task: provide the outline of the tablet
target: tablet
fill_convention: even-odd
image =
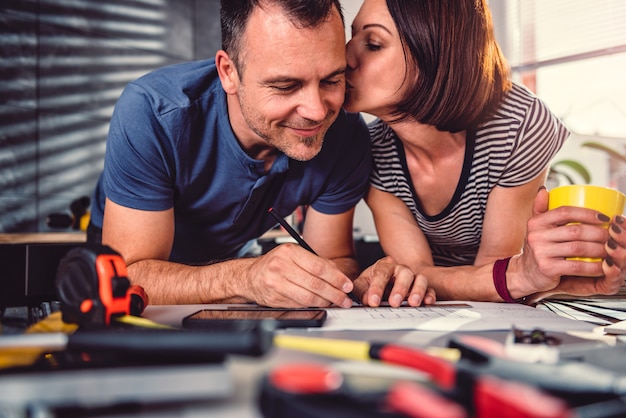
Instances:
[[[273,323],[275,328],[312,327],[318,327],[322,326],[327,316],[327,312],[323,309],[314,308],[300,309],[253,308],[236,308],[230,307],[226,309],[204,309],[186,317],[183,320],[183,327],[188,328],[220,328],[227,327],[240,328],[244,324],[258,323],[264,321]]]

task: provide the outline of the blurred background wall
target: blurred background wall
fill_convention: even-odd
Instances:
[[[220,46],[219,0],[1,0],[0,5],[0,232],[43,232],[51,230],[45,224],[47,213],[67,212],[71,202],[82,196],[90,196],[101,170],[109,121],[115,103],[125,85],[130,81],[155,68],[172,63],[211,57]]]
[[[118,96],[128,82],[155,68],[172,63],[211,57],[220,46],[219,0],[0,0],[0,232],[48,232],[45,220],[48,213],[69,212],[69,204],[82,196],[90,196],[101,169],[109,118]],[[589,182],[626,189],[626,24],[626,2],[622,0],[549,0],[490,0],[496,36],[511,65],[514,78],[534,91],[572,131],[572,135],[553,163],[554,171],[564,173],[557,181]],[[356,208],[355,235],[374,235],[375,230],[369,209],[361,202]],[[346,37],[350,39],[350,26],[363,0],[342,0],[346,24]],[[582,165],[589,176],[586,180],[570,168]],[[598,144],[616,151],[611,153],[598,149]]]

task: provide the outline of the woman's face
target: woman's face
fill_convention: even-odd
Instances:
[[[403,83],[406,71],[405,59],[402,45],[394,22],[387,7],[385,0],[365,0],[352,24],[352,39],[348,42],[346,52],[348,64],[345,109],[354,112],[365,112],[381,118],[389,114],[389,108],[397,103],[401,97]]]

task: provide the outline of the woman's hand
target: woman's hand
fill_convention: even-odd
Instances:
[[[405,299],[410,306],[418,306],[422,304],[433,304],[436,300],[435,290],[428,287],[428,282],[426,276],[419,274],[415,275],[411,269],[395,262],[392,257],[387,256],[379,260],[362,272],[354,282],[355,292],[364,305],[375,307],[380,306],[381,301],[387,299],[391,307],[399,307]]]
[[[536,198],[532,216],[528,223],[528,228],[523,253],[516,262],[521,263],[525,283],[520,284],[518,279],[516,286],[526,287],[522,293],[531,294],[534,301],[556,294],[568,294],[578,296],[587,296],[597,294],[616,294],[622,285],[626,276],[626,235],[623,216],[615,216],[608,230],[601,225],[610,220],[606,215],[590,209],[571,207],[562,207],[547,211],[548,193],[542,189]],[[567,259],[570,257],[584,257],[599,258],[603,261],[593,262]]]
[[[565,276],[561,278],[560,282],[556,288],[552,290],[551,294],[568,294],[577,296],[608,295],[616,294],[624,284],[626,277],[626,234],[624,231],[624,220],[623,216],[619,215],[613,219],[608,231],[610,236],[607,243],[605,244],[606,256],[601,263],[594,263],[601,265],[603,275],[594,278]]]

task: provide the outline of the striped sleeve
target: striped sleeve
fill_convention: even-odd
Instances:
[[[569,131],[541,100],[533,96],[522,94],[518,90],[512,93],[511,100],[506,102],[508,106],[513,107],[517,104],[521,105],[520,110],[526,109],[521,125],[514,142],[514,147],[502,175],[497,184],[503,187],[513,187],[522,185],[532,180],[547,167],[552,159],[560,149],[570,133]],[[529,99],[531,103],[523,103]],[[515,109],[510,111],[515,114]]]

